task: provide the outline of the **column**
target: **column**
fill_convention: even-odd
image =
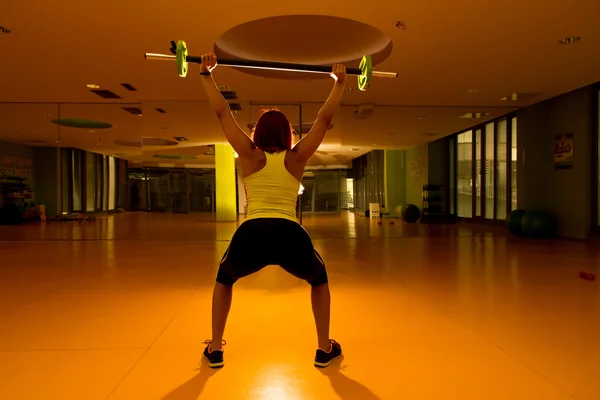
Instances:
[[[233,148],[228,144],[215,144],[216,201],[216,222],[228,222],[237,221],[237,217],[236,202],[237,198],[236,185],[235,161]]]
[[[401,212],[397,213],[397,208],[405,204],[406,202],[406,165],[405,150],[384,150],[384,182],[385,204],[386,212],[390,213],[393,216],[401,216]]]

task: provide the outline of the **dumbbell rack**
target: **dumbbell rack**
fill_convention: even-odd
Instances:
[[[440,223],[446,221],[445,202],[444,189],[443,185],[427,184],[423,185],[422,196],[423,201],[422,208],[421,223]]]

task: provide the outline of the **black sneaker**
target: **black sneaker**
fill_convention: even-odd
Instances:
[[[223,349],[210,351],[210,346],[212,342],[208,340],[203,343],[207,345],[204,351],[203,356],[208,362],[209,368],[220,368],[224,366]],[[223,340],[223,345],[225,345],[227,341]]]
[[[322,368],[328,367],[332,362],[342,356],[342,352],[341,345],[334,340],[330,338],[331,346],[329,353],[324,351],[325,350],[319,349],[316,352],[314,365],[317,367]]]

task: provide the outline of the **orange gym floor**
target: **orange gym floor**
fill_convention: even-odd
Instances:
[[[154,400],[234,399],[245,400],[330,400],[507,399],[511,400],[600,399],[600,284],[579,279],[578,271],[600,272],[600,245],[596,242],[520,240],[506,236],[502,229],[472,228],[467,225],[439,226],[384,224],[351,214],[304,217],[304,223],[328,266],[332,295],[332,336],[342,344],[346,358],[321,371],[312,366],[316,343],[308,286],[272,266],[236,284],[230,319],[226,330],[225,367],[214,372],[201,362],[202,342],[210,337],[210,302],[216,267],[237,224],[211,223],[206,216],[134,213],[100,218],[92,224],[57,223],[0,228],[0,400]]]

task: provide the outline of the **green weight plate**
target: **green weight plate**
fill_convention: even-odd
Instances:
[[[177,44],[176,53],[176,61],[178,73],[179,77],[186,77],[188,70],[188,65],[187,58],[188,52],[186,44],[184,41],[180,40]]]
[[[360,63],[359,67],[362,73],[358,78],[358,86],[361,91],[366,91],[370,83],[372,76],[372,60],[370,56],[364,55]]]

